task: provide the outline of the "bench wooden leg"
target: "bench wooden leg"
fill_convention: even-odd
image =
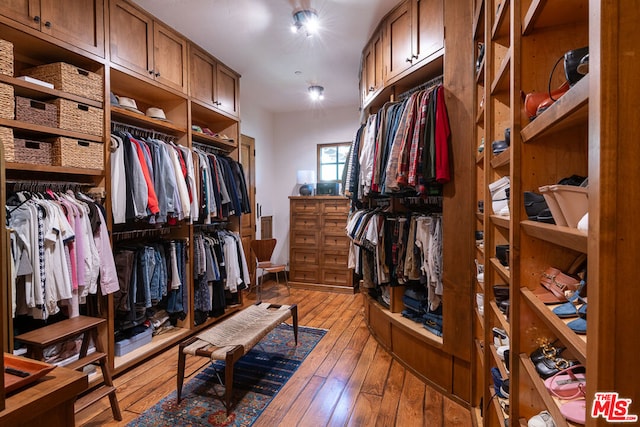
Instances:
[[[291,315],[292,313],[292,318],[294,333],[295,343],[297,347],[298,343],[298,317],[297,306],[298,305],[294,304],[290,306]]]
[[[236,346],[231,350],[227,352],[225,362],[225,393],[224,400],[227,411],[227,416],[229,416],[232,408],[233,388],[235,362],[239,360],[244,354],[244,348],[241,346]]]

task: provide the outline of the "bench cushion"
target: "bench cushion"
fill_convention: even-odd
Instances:
[[[185,354],[195,355],[197,350],[211,350],[211,358],[215,360],[225,360],[228,352],[238,345],[243,347],[243,354],[245,354],[267,334],[291,315],[290,306],[284,305],[275,308],[268,302],[250,306],[229,318],[224,320],[196,336],[198,340],[183,349]]]

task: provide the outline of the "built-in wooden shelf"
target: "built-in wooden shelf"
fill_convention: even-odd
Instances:
[[[34,139],[47,138],[52,138],[60,136],[94,142],[103,142],[104,138],[101,136],[92,135],[78,132],[45,126],[14,120],[0,118],[0,126],[8,127],[26,134],[32,135]]]
[[[491,215],[490,217],[493,224],[497,226],[502,228],[509,229],[510,227],[510,217],[506,216],[496,215]]]
[[[60,98],[66,99],[86,105],[98,108],[103,108],[103,102],[93,100],[55,89],[53,89],[17,78],[2,74],[0,74],[0,82],[14,86],[14,94],[32,99],[41,100]]]
[[[504,426],[508,424],[506,422],[507,416],[502,408],[500,404],[499,397],[497,396],[491,400],[493,402],[492,406],[496,412],[498,418],[498,422],[497,425]],[[494,396],[495,392],[493,388],[493,384],[492,384],[489,389],[490,393],[490,396]]]
[[[560,226],[529,220],[525,220],[520,223],[522,228],[527,235],[570,249],[572,249],[586,254],[588,241],[587,234],[577,229],[564,226]]]
[[[546,28],[584,22],[588,22],[588,3],[583,0],[565,0],[561,1],[533,0],[530,5],[523,20],[522,29],[522,35],[530,35],[537,28]]]
[[[510,325],[505,315],[500,310],[497,305],[495,301],[490,301],[489,306],[494,316],[498,321],[502,329],[506,331],[507,335],[511,336],[510,329]],[[487,296],[485,294],[485,299]]]
[[[510,283],[510,270],[501,264],[497,258],[491,258],[490,261],[492,265],[503,279],[505,283]]]
[[[491,354],[493,358],[494,366],[498,367],[503,378],[507,378],[509,377],[509,373],[506,368],[506,366],[503,360],[498,355],[496,346],[491,343],[489,346],[491,353]]]
[[[473,31],[474,39],[478,39],[483,40],[484,28],[484,8],[485,4],[484,0],[481,0],[477,2],[474,12]]]
[[[545,305],[530,289],[523,287],[520,291],[521,296],[526,300],[532,309],[567,347],[581,363],[586,364],[587,346],[587,340],[586,335],[579,335],[572,331],[567,325],[572,319],[562,319],[555,315],[552,311],[556,305]]]
[[[119,122],[125,122],[132,125],[169,134],[174,135],[183,134],[187,132],[187,128],[184,126],[174,124],[169,121],[165,121],[149,117],[143,114],[132,111],[116,106],[111,106],[111,114],[112,118]]]
[[[228,151],[230,151],[237,148],[237,144],[232,140],[227,140],[212,136],[200,132],[192,131],[192,140],[200,143],[209,145]]]
[[[558,400],[551,396],[544,383],[544,381],[537,373],[533,364],[527,354],[522,353],[519,356],[521,366],[525,368],[519,370],[520,376],[528,377],[526,383],[531,383],[542,400],[553,419],[557,427],[571,427],[576,425],[568,422],[561,413],[558,403]]]
[[[508,147],[501,153],[500,153],[491,159],[491,166],[495,169],[496,169],[507,166],[510,164],[510,155],[511,149],[512,148]]]
[[[480,107],[476,116],[476,124],[481,126],[484,125],[484,121],[485,111],[484,106],[482,107]]]
[[[503,0],[499,5],[496,12],[496,16],[494,24],[492,30],[492,40],[496,41],[501,40],[506,38],[508,43],[510,28],[509,9],[510,11],[510,0]]]
[[[491,86],[491,95],[496,95],[505,92],[509,91],[510,83],[509,79],[510,73],[511,49],[509,49],[503,59],[497,71],[497,73]]]
[[[565,129],[581,124],[586,124],[588,120],[589,80],[589,75],[587,74],[567,92],[546,110],[521,130],[521,135],[523,143],[529,143],[550,133]]]
[[[476,73],[476,83],[480,85],[484,85],[485,65],[485,57],[483,57],[481,62],[479,68]]]
[[[26,171],[31,172],[35,175],[42,172],[47,173],[53,173],[63,175],[77,176],[100,177],[104,176],[104,171],[100,169],[87,169],[46,165],[41,165],[22,163],[6,162],[6,170],[8,177],[11,173],[11,171]]]
[[[137,363],[143,358],[150,357],[155,354],[184,339],[192,333],[189,329],[177,327],[152,338],[151,343],[142,346],[122,356],[114,356],[114,373],[118,373],[123,371]]]

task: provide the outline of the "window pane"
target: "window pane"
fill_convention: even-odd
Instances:
[[[342,176],[344,168],[344,163],[342,163],[338,165],[338,175],[337,179],[342,179]]]
[[[348,153],[350,148],[350,146],[348,145],[338,146],[338,160],[341,164],[342,163],[346,162]]]
[[[336,163],[337,157],[337,152],[336,147],[324,147],[326,148],[321,148],[320,158],[320,162],[323,163]]]
[[[338,178],[336,174],[336,166],[335,164],[333,165],[322,165],[321,168],[321,175],[320,180],[325,181],[337,180]]]

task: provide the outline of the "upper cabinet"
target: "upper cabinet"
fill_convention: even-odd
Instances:
[[[411,10],[409,1],[406,1],[396,8],[388,17],[386,21],[386,37],[385,64],[387,67],[386,80],[394,78],[404,71],[410,68],[413,60],[412,51],[411,20]]]
[[[444,47],[444,9],[442,0],[411,0],[412,14],[412,25],[414,29],[412,32],[413,39],[412,48],[412,65],[430,56]]]
[[[191,44],[190,55],[190,96],[221,111],[238,118],[239,112],[239,76],[234,72],[217,61],[211,56],[202,50]]]
[[[216,63],[215,94],[215,104],[217,108],[236,117],[239,115],[239,76],[234,72],[220,63]]]
[[[385,50],[386,80],[391,80],[413,67],[421,65],[422,61],[443,48],[444,44],[444,27],[443,23],[444,9],[442,0],[407,0],[396,8],[386,19],[386,41]]]
[[[143,76],[185,94],[187,85],[187,41],[178,34],[138,9],[123,1],[117,0],[111,3],[110,18],[110,57],[111,61]]]
[[[369,100],[376,96],[379,90],[383,87],[384,83],[383,45],[383,30],[381,29],[374,34],[374,35],[363,51],[361,83],[361,93],[362,105],[366,104]]]
[[[62,2],[54,0],[12,0],[0,2],[0,14],[17,22],[32,28],[45,34],[102,57],[104,57],[104,0],[70,0]]]

